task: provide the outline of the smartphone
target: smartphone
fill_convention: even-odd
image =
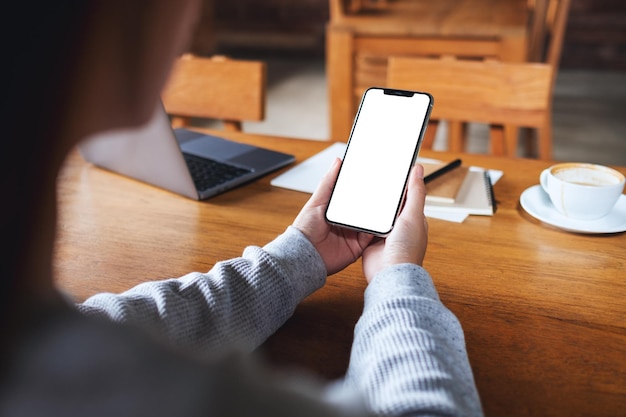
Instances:
[[[366,90],[362,98],[350,135],[342,164],[325,213],[326,221],[331,224],[349,228],[383,237],[390,233],[402,206],[410,172],[418,153],[425,130],[427,126],[433,104],[433,98],[430,93],[373,87]]]

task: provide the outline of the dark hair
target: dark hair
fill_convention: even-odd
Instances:
[[[39,178],[43,169],[36,169],[42,165],[50,164],[48,150],[57,140],[53,135],[62,116],[64,94],[76,70],[76,62],[82,48],[82,33],[89,20],[89,13],[92,3],[88,0],[61,0],[57,1],[12,1],[3,6],[3,18],[11,21],[0,24],[0,36],[4,57],[1,69],[3,84],[0,123],[2,130],[1,140],[12,152],[0,151],[0,189],[8,197],[0,210],[0,233],[3,243],[3,259],[0,269],[0,321],[6,318],[5,314],[15,296],[15,290],[19,285],[16,280],[30,240],[38,232],[28,208],[38,204],[40,191],[34,186],[35,180],[54,181],[54,178]]]
[[[30,129],[46,129],[41,124],[53,122],[58,115],[58,103],[62,98],[66,83],[73,75],[73,63],[81,48],[82,32],[88,22],[89,0],[61,0],[57,1],[13,2],[3,7],[3,15],[13,22],[8,25],[2,25],[1,34],[5,57],[2,71],[6,71],[6,75],[2,78],[5,85],[3,97],[6,106],[2,114],[4,129],[11,124],[18,132],[26,126]],[[11,140],[19,142],[20,135],[16,134]]]

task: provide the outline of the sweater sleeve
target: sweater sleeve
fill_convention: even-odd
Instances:
[[[214,354],[218,351],[233,348],[248,352],[257,347],[290,317],[298,303],[325,283],[326,273],[323,261],[313,246],[301,232],[290,226],[285,232],[263,248],[253,246],[245,249],[241,257],[217,263],[208,273],[193,272],[180,278],[143,283],[121,294],[104,293],[93,296],[77,306],[86,315],[105,317],[114,321],[136,325],[160,337],[164,337],[178,346],[200,353],[204,352]]]
[[[376,276],[369,285],[365,294],[364,312],[356,327],[346,385],[354,387],[363,394],[369,408],[377,415],[444,415],[479,416],[483,413],[466,351],[463,331],[458,320],[441,302],[430,276],[423,268],[408,263],[387,268]]]

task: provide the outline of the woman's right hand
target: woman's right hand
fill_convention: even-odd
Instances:
[[[416,165],[412,170],[409,181],[405,203],[393,229],[386,238],[375,240],[365,249],[362,256],[364,274],[369,283],[378,272],[387,267],[403,263],[410,263],[422,265],[427,247],[428,226],[424,211],[426,189],[423,179],[423,169],[422,165]]]

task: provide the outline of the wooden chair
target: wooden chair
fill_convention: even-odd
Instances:
[[[529,41],[528,62],[541,62],[549,64],[553,67],[553,74],[550,89],[553,95],[559,67],[564,39],[570,8],[571,0],[529,0],[529,9],[530,13],[529,24]],[[525,145],[528,153],[532,153],[534,144],[533,145],[532,130],[524,129],[523,132]]]
[[[492,61],[474,61],[450,59],[436,59],[401,57],[390,57],[388,67],[387,87],[430,92],[435,99],[431,118],[433,125],[428,128],[422,147],[432,148],[438,120],[446,120],[449,126],[449,149],[453,151],[465,151],[465,127],[467,123],[476,122],[490,125],[490,153],[497,155],[517,156],[519,127],[530,127],[537,133],[538,155],[541,159],[552,159],[551,98],[550,84],[552,77],[552,69],[550,65],[538,63],[507,63]]]
[[[221,120],[225,130],[242,131],[242,121],[262,121],[265,116],[266,92],[266,66],[264,62],[236,60],[218,56],[210,58],[199,57],[187,54],[179,58],[162,93],[162,100],[167,113],[171,116],[172,127],[188,126],[193,118]]]
[[[384,86],[387,69],[387,59],[391,56],[437,57],[447,55],[464,58],[481,59],[491,58],[509,62],[524,62],[527,55],[527,0],[425,0],[329,0],[330,20],[326,29],[326,56],[330,128],[330,139],[346,141],[363,92],[370,86]]]
[[[528,60],[531,62],[542,62],[552,65],[554,69],[553,78],[555,79],[558,71],[569,13],[571,0],[529,0],[532,2],[531,6],[529,46],[529,51]]]

